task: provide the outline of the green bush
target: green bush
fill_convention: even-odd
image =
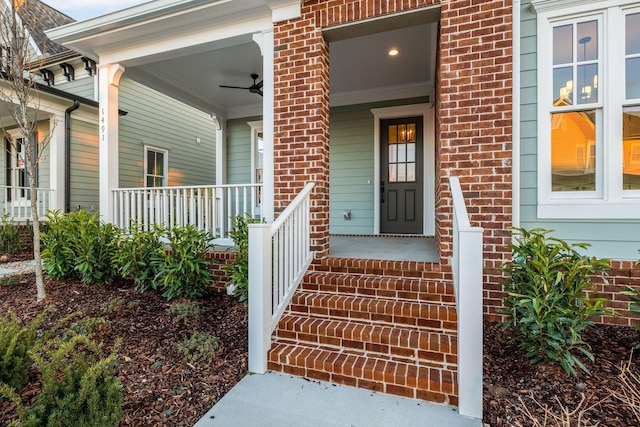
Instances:
[[[190,319],[197,319],[201,315],[202,311],[201,307],[195,302],[190,301],[188,302],[184,302],[171,305],[167,312],[175,316],[175,321],[187,323]]]
[[[167,230],[167,237],[170,249],[161,253],[162,259],[158,262],[157,287],[161,289],[165,298],[170,299],[177,297],[197,298],[203,296],[212,280],[209,268],[209,262],[206,258],[207,253],[213,246],[210,242],[210,236],[205,232],[192,225],[181,227],[175,227]]]
[[[71,242],[74,237],[74,228],[68,216],[63,214],[59,211],[50,211],[47,215],[47,229],[41,234],[43,267],[47,275],[55,280],[60,280],[78,277],[78,274],[74,267],[75,261],[75,254],[71,245]]]
[[[248,272],[249,268],[248,261],[248,240],[249,224],[264,223],[264,220],[252,217],[247,213],[244,215],[239,215],[232,218],[232,228],[229,233],[234,243],[236,254],[235,260],[223,266],[223,270],[229,275],[231,283],[235,286],[234,291],[234,295],[238,297],[240,301],[246,304],[248,303]]]
[[[100,223],[98,214],[90,214],[83,210],[62,214],[58,211],[49,213],[47,231],[42,234],[43,249],[42,253],[43,263],[47,275],[56,280],[79,277],[85,284],[110,283],[116,276],[116,270],[112,264],[119,232],[112,224]]]
[[[8,317],[0,317],[0,382],[19,390],[26,380],[31,362],[28,355],[29,351],[39,348],[43,343],[55,334],[57,330],[79,313],[73,313],[65,317],[46,330],[41,331],[41,327],[47,315],[54,309],[50,306],[45,308],[42,312],[27,324],[22,327],[20,320],[14,312],[8,311]]]
[[[219,342],[218,338],[211,334],[196,331],[189,337],[184,339],[182,342],[177,344],[177,350],[186,360],[193,363],[200,360],[207,362],[212,362],[215,358],[216,352],[219,347]]]
[[[562,240],[546,236],[552,231],[540,229],[527,230],[515,228],[515,244],[510,245],[513,255],[513,261],[503,265],[503,271],[510,276],[504,287],[508,294],[504,301],[504,313],[512,316],[502,325],[505,329],[512,325],[517,326],[519,346],[533,363],[543,360],[560,362],[565,372],[576,375],[576,366],[588,373],[587,369],[576,355],[576,351],[593,361],[593,356],[587,343],[582,340],[581,333],[592,323],[591,318],[602,315],[614,315],[613,311],[604,307],[607,299],[593,297],[594,292],[590,292],[593,275],[605,275],[609,265],[608,261],[582,255],[576,249],[586,249],[589,245],[585,243],[570,244]]]
[[[29,367],[31,363],[27,353],[31,349],[41,342],[41,338],[38,337],[38,330],[46,315],[46,311],[44,311],[27,325],[23,327],[15,313],[8,311],[8,318],[0,317],[0,382],[4,383],[11,387],[20,389],[27,379]]]
[[[15,406],[19,422],[14,424],[25,427],[48,426],[64,427],[81,426],[117,426],[122,416],[121,408],[123,397],[119,379],[115,376],[116,356],[114,352],[107,357],[102,357],[102,347],[84,335],[76,335],[65,341],[51,341],[40,351],[30,351],[29,353],[42,377],[42,390],[35,398],[31,406],[26,406],[14,389],[4,385],[0,385],[0,394],[8,398]]]
[[[17,224],[13,220],[9,213],[5,213],[1,218],[0,227],[0,252],[10,254],[15,254],[22,248],[21,238]]]
[[[157,286],[156,277],[160,271],[160,266],[163,260],[164,249],[164,245],[161,241],[161,237],[164,233],[164,229],[160,226],[154,225],[151,230],[145,231],[143,227],[133,222],[128,232],[121,235],[120,239],[117,243],[113,261],[114,266],[121,277],[134,280],[135,288],[139,293],[151,289],[156,289]]]

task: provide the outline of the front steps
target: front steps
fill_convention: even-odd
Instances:
[[[456,316],[452,285],[428,272],[431,264],[414,262],[403,265],[380,262],[368,267],[357,260],[331,258],[322,260],[314,266],[315,270],[307,274],[278,325],[269,356],[269,369],[320,380],[430,401],[457,405],[456,367],[457,359]]]

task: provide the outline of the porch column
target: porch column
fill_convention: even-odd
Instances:
[[[111,223],[114,217],[113,207],[113,199],[111,195],[111,190],[119,186],[119,176],[118,153],[119,149],[118,106],[118,87],[120,79],[125,70],[124,66],[117,64],[100,64],[98,68],[99,114],[99,192],[100,214],[102,220]]]
[[[274,222],[274,216],[274,39],[273,30],[254,35],[253,39],[260,46],[263,58],[263,102],[262,106],[263,110],[263,142],[264,146],[263,157],[263,180],[262,203],[262,215],[268,223]]]
[[[218,185],[226,184],[226,168],[227,160],[226,137],[226,120],[220,116],[211,113],[211,119],[213,120],[215,127],[215,132],[216,176],[215,184]]]
[[[65,204],[65,176],[67,172],[65,162],[65,124],[64,115],[53,114],[49,116],[50,135],[49,146],[49,157],[50,171],[49,186],[53,193],[50,200],[49,209],[54,210],[64,210]]]

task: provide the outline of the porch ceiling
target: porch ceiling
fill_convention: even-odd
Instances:
[[[133,8],[54,30],[49,34],[55,41],[100,61],[117,59],[126,69],[124,77],[128,77],[208,113],[219,114],[226,118],[245,117],[261,114],[261,97],[246,90],[220,88],[219,85],[251,86],[251,73],[262,75],[262,58],[259,46],[252,41],[251,33],[261,31],[256,25],[271,25],[271,13],[264,0],[186,1],[156,0]],[[419,26],[409,20],[409,26],[383,31],[343,38],[330,42],[330,88],[332,105],[343,105],[433,94],[437,24],[423,22]],[[246,28],[244,33],[229,31],[222,37],[216,30],[216,25],[224,26],[223,17],[236,28]],[[239,15],[240,4],[243,9],[251,5],[252,14]],[[399,54],[393,58],[387,54],[391,47],[398,49]],[[182,7],[178,11],[167,7],[169,3]],[[172,44],[172,40],[181,40],[180,45]],[[203,18],[214,13],[209,20]]]

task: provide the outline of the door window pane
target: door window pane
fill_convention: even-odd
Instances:
[[[415,163],[408,163],[407,166],[407,182],[415,182],[416,180],[416,172]]]
[[[406,144],[398,144],[398,162],[402,163],[405,162],[406,162]]]
[[[393,125],[391,126],[389,126],[388,133],[389,144],[395,144],[397,141],[397,126]]]
[[[397,145],[394,144],[389,146],[389,160],[387,160],[391,163],[396,163],[397,161]]]
[[[406,172],[406,164],[402,163],[397,165],[397,181],[400,182],[405,182],[407,181]]]
[[[397,169],[396,164],[389,164],[388,167],[388,181],[391,182],[397,182]]]
[[[580,112],[551,113],[552,128],[551,143],[552,179],[552,191],[596,191],[595,181],[596,175],[596,152],[595,139],[596,135],[595,122],[595,110]]]
[[[414,143],[409,143],[411,144],[407,144],[407,161],[410,162],[414,162],[416,161],[415,156],[415,150],[416,144]]]

